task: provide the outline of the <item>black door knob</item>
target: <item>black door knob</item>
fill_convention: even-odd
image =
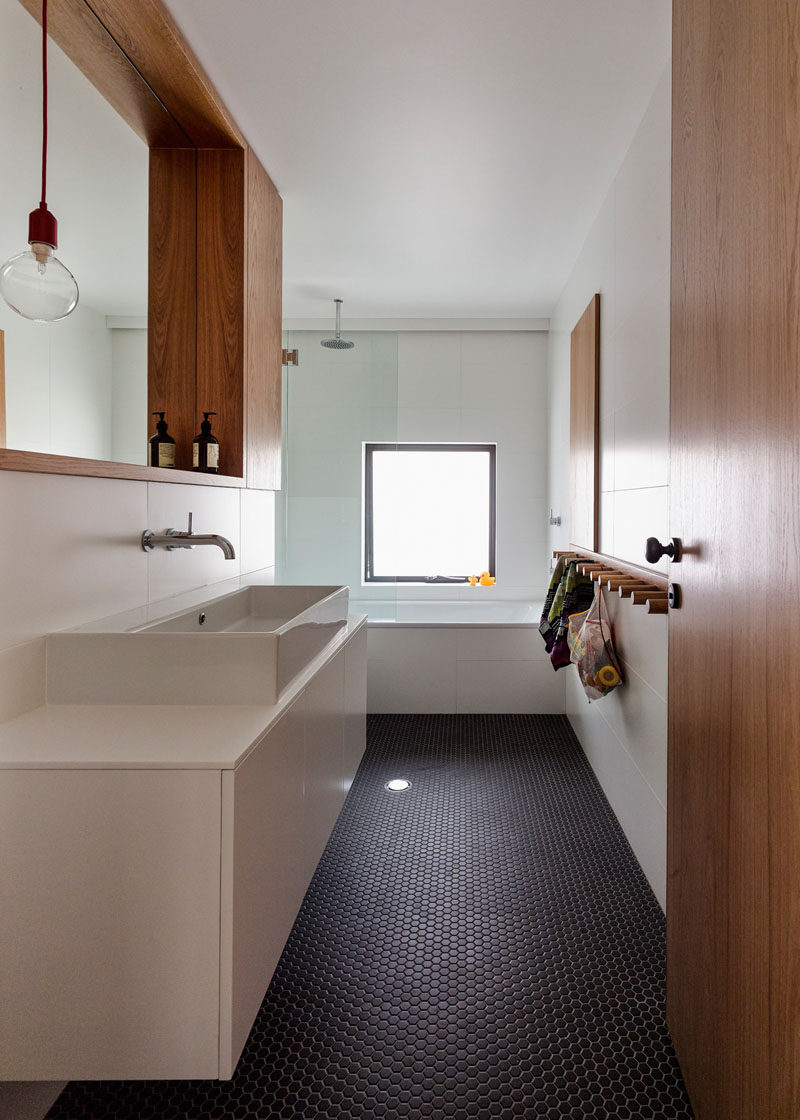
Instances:
[[[667,555],[674,562],[679,562],[682,554],[682,548],[680,538],[671,538],[670,544],[662,545],[656,537],[649,537],[646,542],[645,555],[647,561],[652,564],[657,563],[663,555]]]

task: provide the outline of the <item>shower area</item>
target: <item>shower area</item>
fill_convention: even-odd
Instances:
[[[398,342],[396,332],[346,332],[346,338],[336,338],[337,332],[285,331],[284,348],[297,352],[297,365],[283,366],[283,486],[276,503],[276,578],[283,583],[336,583],[349,585],[354,602],[367,598],[363,585],[363,448],[365,443],[395,443],[398,438]],[[397,586],[392,583],[370,590],[369,599],[385,604],[393,618]]]
[[[369,617],[368,708],[373,712],[486,713],[562,713],[565,708],[563,674],[554,674],[537,629],[548,572],[544,494],[544,418],[535,389],[540,367],[543,375],[546,335],[463,332],[349,331],[345,318],[344,330],[286,330],[283,345],[297,354],[297,364],[283,367],[283,487],[276,504],[276,579],[291,584],[348,584],[352,610]],[[463,582],[365,582],[365,444],[478,444],[496,453],[496,585],[473,587]],[[492,399],[479,400],[476,393],[490,368],[494,374]],[[477,483],[465,476],[455,495],[469,494]]]

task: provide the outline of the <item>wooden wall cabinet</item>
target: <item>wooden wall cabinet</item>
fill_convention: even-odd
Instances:
[[[176,466],[183,471],[192,469],[192,444],[204,411],[213,411],[212,431],[220,443],[220,473],[242,479],[249,488],[280,489],[282,200],[251,148],[230,147],[211,149],[151,149],[150,276],[148,412],[166,411],[176,444]],[[180,266],[180,261],[195,262],[195,268]]]

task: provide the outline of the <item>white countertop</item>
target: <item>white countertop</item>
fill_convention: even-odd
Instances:
[[[106,705],[45,705],[0,725],[0,769],[232,769],[240,763],[318,672],[366,622],[366,615],[352,615],[333,641],[295,678],[276,704],[260,706]]]

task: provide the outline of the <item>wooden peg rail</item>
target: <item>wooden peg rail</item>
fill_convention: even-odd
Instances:
[[[613,558],[577,549],[553,552],[554,558],[567,557],[578,560],[578,569],[582,574],[612,593],[616,592],[621,598],[630,598],[633,605],[644,605],[647,614],[666,614],[668,609],[668,589],[666,577],[660,572],[650,572],[635,565],[620,562]]]

